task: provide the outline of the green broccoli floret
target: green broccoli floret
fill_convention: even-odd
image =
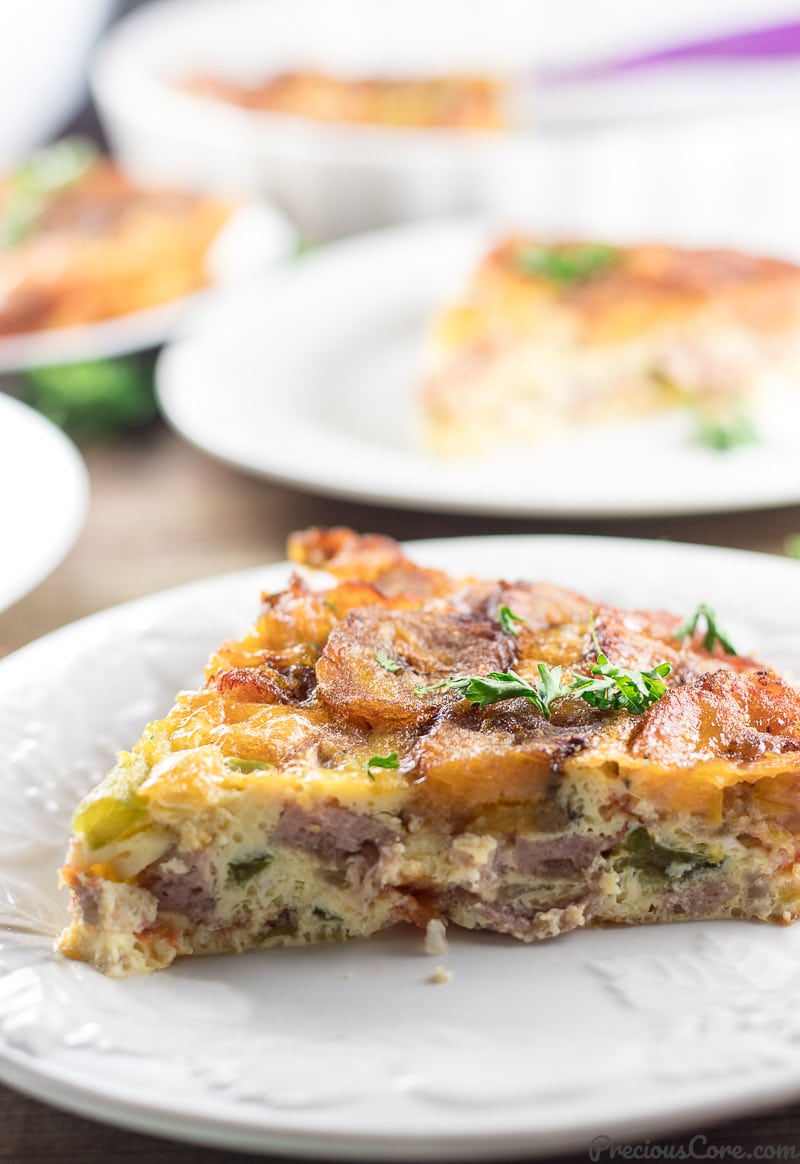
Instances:
[[[29,403],[76,439],[85,442],[102,441],[130,428],[139,426],[154,418],[156,410],[153,392],[150,360],[123,358],[45,367],[30,370],[25,374],[23,391]]]

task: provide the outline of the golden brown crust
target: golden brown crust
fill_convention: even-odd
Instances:
[[[587,277],[560,281],[525,266],[525,252],[537,248],[558,251],[585,245],[572,242],[546,243],[530,237],[516,236],[502,241],[486,256],[473,277],[468,299],[475,311],[475,324],[490,323],[493,312],[503,313],[508,328],[536,329],[535,312],[548,308],[573,327],[578,338],[589,343],[614,343],[662,325],[673,325],[709,309],[720,319],[733,319],[768,333],[796,325],[800,316],[800,268],[785,261],[728,250],[695,250],[656,244],[612,248],[616,259]],[[543,317],[541,327],[552,325]]]
[[[695,683],[671,691],[651,709],[631,737],[631,754],[677,769],[696,766],[703,761],[718,758],[736,763],[748,763],[766,756],[800,751],[800,702],[797,691],[771,672],[759,670],[736,675],[726,669],[701,676]]]
[[[453,811],[518,794],[513,772],[518,762],[529,773],[541,763],[550,777],[575,756],[613,739],[616,757],[626,752],[639,773],[651,761],[654,768],[685,767],[692,755],[704,759],[697,723],[710,716],[725,739],[735,719],[757,733],[761,757],[790,749],[778,724],[788,719],[800,724],[800,697],[754,659],[704,649],[700,638],[676,638],[681,617],[660,611],[623,611],[547,584],[487,582],[455,578],[414,565],[391,539],[370,535],[360,538],[348,530],[310,530],[291,538],[290,553],[295,561],[321,567],[343,580],[325,592],[311,591],[297,578],[286,591],[270,598],[245,651],[235,645],[222,648],[210,670],[209,691],[225,703],[247,697],[251,704],[288,703],[314,708],[314,730],[326,722],[337,731],[345,727],[368,751],[376,733],[404,732],[402,747],[413,750],[419,797],[426,798],[434,777],[451,790]],[[417,690],[455,674],[482,674],[513,669],[526,679],[536,679],[538,665],[562,666],[567,674],[589,674],[599,649],[617,666],[645,671],[667,661],[669,694],[640,716],[600,714],[574,696],[556,704],[549,722],[522,698],[478,710],[445,689],[420,695]],[[301,682],[286,661],[286,649],[313,641],[313,663],[307,651]],[[523,618],[514,635],[502,632],[497,613],[504,604]],[[755,751],[747,755],[746,731],[739,749],[729,743],[731,764],[758,759]],[[727,709],[727,728],[718,724],[720,705]],[[448,759],[434,761],[447,739]],[[228,746],[238,749],[233,723]],[[477,778],[484,764],[492,779]],[[763,717],[770,706],[775,713],[771,721]],[[442,809],[441,787],[434,798]],[[387,671],[386,659],[398,667]]]

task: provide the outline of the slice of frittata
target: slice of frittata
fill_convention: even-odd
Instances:
[[[390,539],[314,529],[290,539],[295,562],[328,572],[322,589],[295,575],[285,590],[267,597],[254,629],[212,656],[203,688],[182,693],[167,718],[150,724],[136,745],[79,807],[63,879],[72,891],[72,923],[59,940],[60,951],[116,977],[167,966],[176,956],[365,936],[399,922],[441,922],[502,932],[527,942],[587,925],[733,917],[792,922],[800,910],[800,695],[785,679],[734,650],[706,607],[687,622],[664,612],[620,611],[546,584],[458,579],[413,565]]]
[[[424,443],[436,454],[461,457],[502,447],[522,446],[582,426],[683,409],[702,443],[721,449],[754,438],[758,412],[779,382],[797,383],[800,354],[800,267],[777,259],[725,250],[695,250],[664,245],[613,246],[600,242],[544,241],[520,235],[500,240],[479,263],[459,297],[436,313],[423,351],[425,371],[420,390],[420,418]]]

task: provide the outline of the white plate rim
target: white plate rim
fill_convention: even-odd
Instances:
[[[540,1155],[557,1148],[563,1151],[585,1146],[591,1129],[578,1124],[541,1137],[532,1127],[484,1142],[472,1135],[462,1138],[452,1133],[436,1140],[392,1136],[361,1136],[355,1143],[351,1137],[324,1133],[298,1134],[297,1128],[273,1119],[266,1128],[263,1121],[236,1120],[228,1124],[194,1111],[169,1108],[147,1097],[123,1096],[113,1084],[77,1082],[38,1058],[36,1070],[30,1068],[30,1058],[0,1043],[0,1078],[37,1099],[49,1101],[64,1109],[107,1121],[132,1130],[156,1132],[191,1142],[237,1148],[253,1148],[297,1154],[312,1153],[323,1158],[370,1158],[375,1152],[386,1158],[484,1159],[488,1151],[507,1157],[521,1154]],[[476,554],[489,564],[499,553],[520,554],[532,562],[543,553],[570,558],[607,552],[630,556],[650,556],[661,562],[683,558],[689,571],[706,563],[716,576],[737,577],[737,571],[773,574],[777,585],[795,586],[800,575],[800,563],[754,552],[652,540],[580,537],[561,535],[500,535],[496,536],[428,540],[407,544],[411,555],[446,568],[455,553],[455,568],[464,569],[463,561]],[[86,639],[107,642],[115,627],[132,618],[146,618],[163,606],[170,607],[191,597],[211,602],[215,594],[252,586],[256,600],[258,586],[280,584],[290,566],[283,562],[186,584],[100,612],[52,633],[0,661],[0,685],[5,685],[17,670],[30,673],[44,659]],[[791,1099],[800,1092],[800,1063],[780,1080],[768,1079],[759,1088],[733,1083],[712,1101],[702,1097],[678,1111],[656,1110],[607,1121],[602,1130],[619,1138],[678,1132],[703,1120],[716,1120],[740,1114],[744,1102],[750,1110]]]
[[[37,552],[25,561],[25,568],[16,570],[10,584],[4,581],[0,588],[0,612],[12,606],[43,581],[63,559],[75,541],[84,523],[89,501],[89,476],[83,459],[74,444],[46,418],[13,397],[0,392],[0,422],[15,425],[32,436],[35,447],[31,451],[31,464],[40,456],[48,465],[48,473],[55,467],[59,478],[52,483],[58,498],[58,519],[49,530],[41,530],[43,540],[37,538]],[[4,552],[15,549],[4,542]],[[12,500],[7,494],[5,504]]]

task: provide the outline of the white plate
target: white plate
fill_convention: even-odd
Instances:
[[[455,975],[447,985],[427,981],[438,961],[424,955],[418,932],[406,930],[351,944],[186,960],[157,975],[115,982],[51,953],[51,941],[67,914],[55,884],[75,803],[111,762],[115,747],[131,743],[149,718],[166,712],[178,687],[197,682],[210,649],[251,622],[260,589],[282,587],[289,569],[283,564],[194,584],[112,610],[50,635],[0,664],[0,851],[2,948],[0,952],[0,1079],[43,1099],[99,1119],[208,1144],[335,1158],[485,1158],[584,1147],[596,1135],[645,1137],[709,1121],[800,1095],[800,929],[728,921],[573,933],[530,947],[496,935],[456,934],[444,963]],[[740,649],[758,651],[775,666],[800,668],[800,623],[796,602],[800,565],[787,559],[658,542],[544,537],[471,539],[416,544],[418,560],[452,570],[547,579],[584,589],[604,600],[689,610],[701,599],[715,604]]]
[[[73,444],[53,425],[32,409],[0,392],[0,611],[8,607],[36,586],[63,558],[75,539],[84,520],[88,498],[88,478],[82,459]]]
[[[159,306],[94,323],[0,337],[0,372],[6,373],[31,367],[66,362],[110,358],[158,346],[191,324],[192,315],[219,289],[235,285],[262,273],[291,254],[297,242],[295,230],[283,214],[266,202],[253,202],[241,205],[222,228],[209,249],[206,262],[210,283],[206,289]]]
[[[800,392],[776,391],[759,419],[764,441],[723,454],[693,444],[689,417],[678,414],[593,426],[545,441],[536,447],[459,460],[436,458],[419,450],[415,402],[424,332],[434,310],[457,290],[499,229],[453,221],[394,228],[329,246],[282,275],[214,306],[190,339],[164,352],[157,371],[160,404],[171,423],[196,446],[238,467],[304,489],[388,505],[461,512],[553,516],[636,515],[738,509],[794,503],[800,498],[795,436],[800,429]]]

